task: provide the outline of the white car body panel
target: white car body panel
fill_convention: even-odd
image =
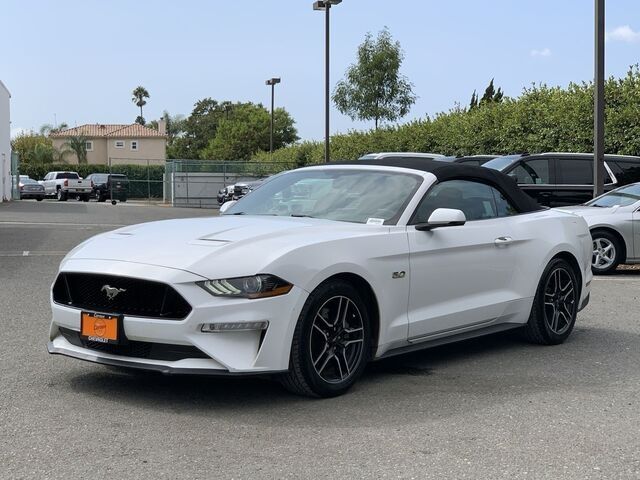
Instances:
[[[613,230],[621,236],[625,244],[627,257],[623,263],[640,263],[640,201],[627,206],[615,206],[606,208],[600,207],[592,207],[584,205],[569,207],[563,207],[556,209],[562,211],[574,213],[584,218],[588,225],[590,230],[601,228]]]
[[[527,321],[538,282],[546,265],[558,253],[572,254],[581,272],[580,306],[588,301],[591,279],[591,241],[585,221],[575,215],[549,209],[505,218],[468,222],[463,226],[421,231],[407,224],[417,204],[436,179],[433,174],[407,170],[425,179],[395,225],[368,225],[307,218],[243,216],[160,221],[128,227],[94,237],[74,248],[61,263],[60,272],[98,273],[151,280],[171,285],[193,308],[187,317],[178,321],[124,316],[124,329],[130,340],[196,346],[212,359],[191,358],[172,362],[126,358],[127,362],[167,372],[261,373],[287,371],[293,331],[310,292],[331,276],[344,274],[355,275],[368,283],[374,295],[380,324],[375,353],[378,358],[421,341],[494,325],[519,326]],[[195,283],[202,280],[249,276],[263,273],[275,275],[295,285],[289,294],[256,300],[214,297]],[[49,351],[114,365],[119,358],[73,345],[60,334],[59,327],[79,331],[81,310],[52,302],[52,318]],[[199,331],[202,324],[215,321],[242,322],[269,321],[263,340],[260,331],[209,333]],[[506,244],[495,241],[501,236],[512,239]],[[392,167],[374,167],[378,170],[405,170]],[[371,169],[370,165],[339,168]]]

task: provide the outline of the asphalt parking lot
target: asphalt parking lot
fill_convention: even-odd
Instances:
[[[0,479],[58,478],[454,478],[609,479],[640,478],[640,329],[638,317],[640,271],[628,271],[594,281],[591,304],[579,316],[576,328],[566,345],[545,348],[524,343],[508,333],[420,352],[375,363],[349,394],[336,399],[314,400],[292,396],[275,383],[257,379],[225,380],[195,377],[132,376],[45,352],[50,316],[48,291],[63,255],[75,245],[93,235],[122,225],[167,218],[212,215],[211,211],[148,206],[23,201],[0,206]]]

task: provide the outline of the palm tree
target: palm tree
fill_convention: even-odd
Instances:
[[[43,165],[52,163],[54,159],[54,148],[50,145],[43,143],[37,143],[33,149],[31,156],[31,161],[36,164]]]
[[[70,136],[67,141],[64,145],[76,154],[79,164],[87,164],[87,139],[84,135]]]
[[[136,122],[144,126],[145,122],[143,115],[143,106],[147,104],[145,98],[150,98],[149,92],[143,86],[139,86],[133,90],[132,95],[132,102],[136,104],[140,109],[140,115],[136,118]]]
[[[40,135],[45,136],[47,136],[51,134],[59,132],[68,128],[68,124],[64,122],[62,122],[56,127],[54,127],[50,124],[44,124],[40,127],[39,131]]]

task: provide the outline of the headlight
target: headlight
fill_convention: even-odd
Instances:
[[[280,278],[273,275],[263,274],[259,274],[254,276],[202,281],[196,283],[202,288],[212,295],[217,296],[252,299],[270,297],[287,294],[292,289],[293,285]]]

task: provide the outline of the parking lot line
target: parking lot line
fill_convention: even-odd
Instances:
[[[68,226],[85,227],[89,226],[112,227],[124,227],[124,224],[110,224],[102,223],[98,224],[84,223],[74,223],[52,222],[32,222],[10,221],[0,221],[0,225],[16,225],[20,226],[29,225],[43,226],[41,225],[52,226]]]
[[[67,251],[3,251],[5,252],[0,251],[0,257],[18,257],[41,256],[63,256],[67,254]]]

